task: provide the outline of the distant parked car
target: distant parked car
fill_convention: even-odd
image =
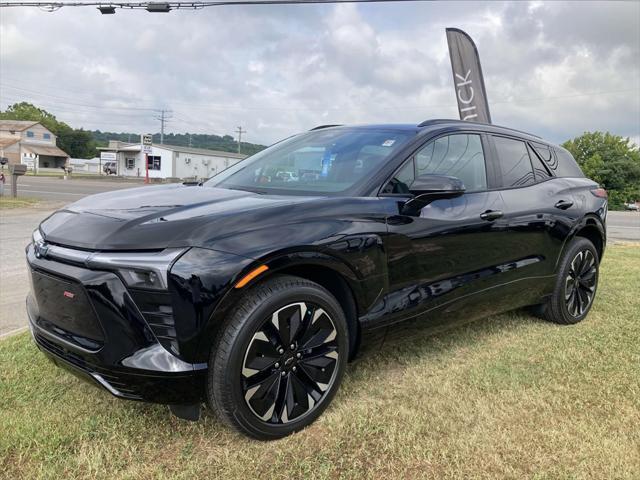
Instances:
[[[117,169],[116,162],[106,162],[103,168],[104,173],[108,175],[114,174],[115,176],[117,173]]]
[[[639,211],[639,208],[637,204],[635,203],[630,203],[625,205],[625,210],[632,211]]]

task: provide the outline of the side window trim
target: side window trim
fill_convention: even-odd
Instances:
[[[409,161],[413,162],[414,179],[417,177],[417,171],[415,157],[420,151],[430,143],[444,137],[456,135],[478,135],[481,140],[481,144],[483,151],[485,170],[485,174],[487,182],[487,188],[480,190],[468,191],[464,193],[476,193],[488,191],[495,189],[490,185],[494,180],[499,178],[496,174],[494,165],[488,165],[492,162],[489,159],[490,155],[488,135],[484,131],[468,130],[461,130],[463,131],[446,132],[430,138],[418,146],[409,157],[404,160],[381,185],[378,190],[378,196],[409,196],[412,194],[392,193],[383,193],[382,191],[387,185],[396,175],[400,171],[404,168]]]
[[[487,190],[492,190],[500,188],[501,184],[501,171],[499,163],[497,159],[497,155],[493,141],[490,134],[482,133],[482,142],[485,155],[485,166],[487,177]]]

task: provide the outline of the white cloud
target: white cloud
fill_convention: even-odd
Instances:
[[[636,3],[398,3],[361,5],[226,7],[159,15],[121,10],[114,16],[101,16],[92,8],[66,8],[50,15],[36,10],[3,9],[0,21],[0,108],[23,99],[43,106],[72,125],[120,131],[157,131],[154,112],[121,108],[171,108],[174,112],[170,131],[228,134],[239,124],[248,130],[248,140],[267,143],[322,123],[418,122],[428,118],[457,116],[444,28],[452,25],[468,31],[479,46],[494,122],[538,133],[557,142],[590,130],[607,130],[636,139],[640,137],[640,5]],[[578,96],[585,93],[601,93],[595,96]]]

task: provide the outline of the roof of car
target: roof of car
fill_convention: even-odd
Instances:
[[[542,140],[539,136],[511,128],[507,127],[490,124],[452,119],[431,119],[418,124],[376,124],[354,125],[321,125],[311,130],[317,130],[326,128],[343,127],[370,129],[401,130],[414,132],[447,128],[453,128],[455,129],[468,128],[472,125],[474,129],[494,133],[515,134],[521,137],[525,137],[531,140],[538,141]]]

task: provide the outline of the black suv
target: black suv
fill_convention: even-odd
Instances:
[[[569,152],[538,137],[503,127],[450,120],[433,120],[416,125],[324,126],[291,137],[239,163],[202,184],[173,184],[98,194],[72,204],[43,221],[26,250],[33,288],[26,302],[35,342],[50,358],[122,398],[169,404],[176,415],[196,420],[205,399],[226,423],[255,438],[279,438],[316,420],[335,395],[348,362],[371,335],[410,318],[426,326],[471,319],[530,305],[544,318],[563,325],[579,322],[588,314],[596,292],[599,264],[605,246],[606,192],[584,176]]]

